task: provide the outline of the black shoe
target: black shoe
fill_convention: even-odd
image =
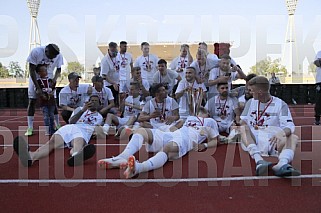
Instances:
[[[268,169],[270,165],[271,167],[272,163],[264,160],[261,160],[257,162],[256,167],[256,176],[267,176],[268,174]]]
[[[19,136],[18,136],[14,139],[13,144],[13,148],[17,155],[18,155],[22,165],[25,167],[30,167],[32,164],[32,160],[29,152],[29,148],[28,144],[23,137]]]
[[[316,125],[320,125],[320,120],[316,120],[314,124]]]
[[[82,150],[80,151],[75,155],[70,157],[67,161],[68,166],[72,167],[74,166],[78,166],[83,164],[83,162],[89,159],[94,155],[96,151],[96,147],[92,144],[87,144],[89,145],[84,146]]]

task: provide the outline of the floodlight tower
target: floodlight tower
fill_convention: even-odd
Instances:
[[[29,9],[31,17],[30,33],[29,44],[29,54],[33,48],[41,45],[40,35],[37,21],[37,17],[40,4],[40,0],[27,0],[27,5]]]
[[[286,65],[287,71],[287,75],[291,75],[292,77],[292,72],[295,72],[297,75],[300,70],[300,68],[298,60],[298,54],[296,46],[295,35],[295,21],[294,16],[298,1],[299,0],[285,0],[286,6],[287,6],[288,16],[287,30],[286,31],[285,42],[282,59],[283,63]]]

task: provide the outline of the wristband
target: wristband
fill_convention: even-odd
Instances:
[[[208,144],[207,143],[203,143],[204,147],[207,148],[208,148]]]

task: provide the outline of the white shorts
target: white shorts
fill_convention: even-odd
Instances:
[[[230,127],[232,126],[233,122],[233,121],[228,122],[222,121],[221,122],[217,121],[218,127],[218,129],[220,133],[223,132],[229,133],[230,131]]]
[[[283,131],[280,127],[275,127],[271,126],[267,128],[260,128],[255,135],[256,139],[256,142],[258,149],[260,152],[262,156],[278,156],[278,151],[271,146],[270,139],[272,137],[278,132]],[[248,149],[242,143],[242,144],[241,144],[244,151],[248,151]],[[283,139],[286,140],[286,138]]]
[[[183,132],[179,130],[178,130],[174,132],[164,132],[158,129],[151,129],[153,136],[153,143],[151,144],[146,144],[145,147],[147,152],[157,152],[162,151],[165,146],[169,143],[174,141],[177,145],[179,149],[178,158],[182,157],[183,156],[193,148],[193,145],[190,144],[190,140],[188,138],[188,134],[183,134]]]
[[[153,129],[158,129],[164,132],[170,132],[170,128],[175,125],[177,125],[175,124],[179,121],[174,121],[172,124],[168,125],[164,124],[166,123],[158,122],[160,123],[156,122],[151,122],[151,124],[153,127]]]
[[[65,147],[72,147],[71,144],[72,140],[73,140],[76,138],[83,138],[86,143],[88,144],[92,134],[89,134],[90,130],[88,133],[81,130],[81,128],[75,124],[68,124],[64,126],[63,126],[57,130],[54,134],[60,135],[63,139],[65,143]]]
[[[127,80],[120,80],[119,85],[119,93],[128,93],[129,91],[129,89],[127,85]]]
[[[119,126],[118,124],[117,128],[121,128],[120,127],[125,125],[128,121],[130,118],[131,117],[126,117],[120,118],[122,117],[116,117],[118,118]]]

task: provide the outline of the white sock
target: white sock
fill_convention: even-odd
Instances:
[[[144,140],[143,136],[139,134],[133,134],[133,135],[131,139],[122,153],[118,155],[118,156],[127,160],[130,156],[135,154],[135,153],[139,151],[143,144]]]
[[[33,126],[34,116],[27,116],[28,128],[33,128]]]
[[[250,155],[255,161],[257,163],[258,161],[263,160],[262,156],[260,155],[260,151],[258,149],[256,144],[249,144],[247,148]]]
[[[108,124],[104,124],[103,126],[103,130],[104,134],[108,135],[109,130],[110,126]]]
[[[273,169],[277,170],[281,168],[282,166],[291,162],[292,162],[292,161],[294,157],[294,151],[290,149],[283,149],[280,154],[278,158],[279,158],[279,162],[274,166],[273,165]]]
[[[167,162],[168,158],[166,153],[161,151],[162,152],[158,152],[156,155],[141,163],[136,163],[135,173],[139,173],[146,172],[160,168]]]
[[[56,125],[60,125],[59,116],[59,114],[55,114],[54,117],[54,119],[56,123]]]

